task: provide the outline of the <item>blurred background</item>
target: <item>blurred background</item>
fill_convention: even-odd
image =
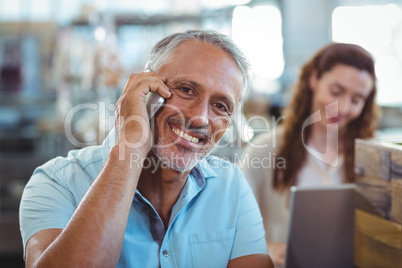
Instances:
[[[379,135],[392,140],[402,137],[402,2],[395,0],[236,0],[151,0],[147,1],[131,0],[0,0],[0,263],[2,267],[23,267],[21,238],[19,233],[18,216],[19,201],[24,187],[35,167],[58,155],[66,155],[69,150],[100,143],[114,125],[114,106],[130,73],[142,71],[148,54],[155,42],[172,33],[189,29],[213,29],[231,36],[243,50],[253,65],[249,97],[244,106],[244,112],[238,121],[244,121],[256,114],[262,120],[252,120],[246,134],[238,130],[242,122],[233,125],[231,134],[225,135],[223,141],[227,144],[217,154],[232,159],[246,142],[264,130],[263,122],[274,122],[289,100],[291,87],[297,78],[299,68],[317,49],[332,41],[358,44],[370,51],[375,58],[379,89],[377,99],[383,111]]]

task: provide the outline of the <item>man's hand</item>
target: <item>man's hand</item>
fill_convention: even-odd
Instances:
[[[171,95],[169,88],[164,84],[168,79],[153,72],[143,72],[139,74],[132,74],[129,78],[126,84],[123,92],[116,105],[116,119],[115,123],[116,131],[116,143],[120,145],[124,145],[144,155],[148,153],[152,145],[152,136],[149,124],[149,119],[145,104],[146,100],[146,95],[153,91],[164,98],[169,98]]]

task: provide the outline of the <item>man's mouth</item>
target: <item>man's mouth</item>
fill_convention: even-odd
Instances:
[[[173,125],[170,125],[171,128],[174,133],[181,138],[189,142],[196,144],[200,143],[198,142],[205,140],[202,138],[196,137],[184,132],[178,128]]]
[[[178,129],[174,127],[172,127],[173,132],[181,138],[182,138],[190,142],[194,143],[198,143],[199,141],[199,139],[188,134],[183,132],[183,131]]]

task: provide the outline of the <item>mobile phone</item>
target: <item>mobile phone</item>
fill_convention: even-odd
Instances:
[[[164,98],[161,97],[158,93],[150,92],[149,92],[146,97],[146,107],[148,114],[150,120],[162,106],[164,102]]]

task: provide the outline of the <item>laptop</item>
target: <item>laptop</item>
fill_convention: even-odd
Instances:
[[[317,186],[313,187],[299,186],[295,186],[291,187],[290,211],[290,217],[285,265],[286,268],[344,268],[353,267],[354,239],[354,217],[355,206],[354,202],[355,190],[355,184],[344,184],[335,186]]]

